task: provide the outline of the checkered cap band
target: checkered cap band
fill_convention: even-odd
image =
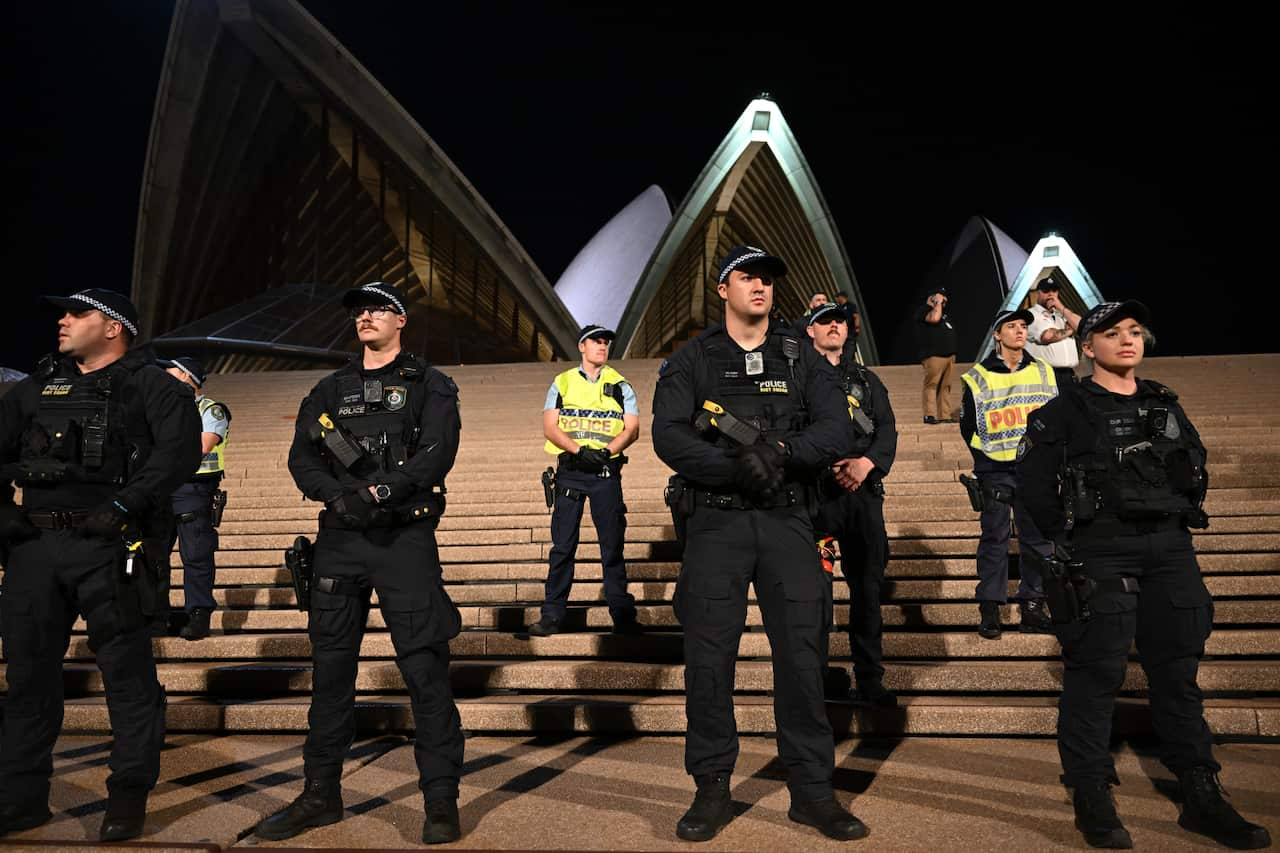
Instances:
[[[83,291],[72,295],[68,298],[84,303],[99,311],[110,318],[119,322],[133,335],[137,337],[138,331],[137,326],[120,313],[94,297],[86,295],[88,291]]]

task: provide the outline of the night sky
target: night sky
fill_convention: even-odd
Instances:
[[[986,21],[969,12],[949,18],[919,9],[905,18],[832,16],[859,5],[665,5],[428,3],[310,0],[304,4],[416,118],[473,183],[553,282],[592,234],[647,185],[659,184],[675,208],[726,131],[754,95],[767,90],[780,105],[821,186],[847,248],[871,318],[881,336],[893,333],[917,284],[971,215],[985,215],[1028,250],[1050,229],[1067,238],[1105,295],[1146,299],[1165,355],[1276,351],[1264,286],[1277,187],[1274,137],[1263,132],[1276,102],[1265,27],[1238,20],[1219,32],[1209,22],[1151,17],[1127,26],[1102,17],[1064,21],[1072,9]],[[129,290],[140,178],[172,4],[147,0],[70,2],[9,4],[4,28],[7,310],[0,337],[0,364],[25,369],[53,343],[53,311],[37,307],[34,294],[98,286]]]

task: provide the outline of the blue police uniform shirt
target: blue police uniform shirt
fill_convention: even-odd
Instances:
[[[623,405],[624,415],[632,415],[639,416],[638,399],[630,383],[625,382],[620,385],[623,395]],[[543,411],[561,408],[558,404],[559,391],[554,380],[550,385]],[[593,384],[600,381],[599,375],[594,381],[579,366],[578,373]]]
[[[213,433],[217,435],[221,441],[225,441],[226,436],[228,429],[228,422],[224,412],[221,417],[214,416],[213,412],[219,406],[210,406],[202,412],[202,431],[206,433]],[[197,403],[206,398],[202,395],[196,398]]]

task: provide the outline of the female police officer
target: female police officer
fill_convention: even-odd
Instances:
[[[1128,848],[1133,845],[1115,810],[1109,787],[1119,783],[1108,747],[1115,694],[1124,680],[1130,643],[1135,640],[1148,681],[1153,725],[1162,742],[1161,760],[1178,777],[1185,804],[1178,824],[1240,850],[1269,846],[1268,830],[1248,822],[1223,798],[1197,678],[1198,660],[1212,625],[1212,602],[1201,576],[1188,527],[1208,526],[1201,506],[1207,486],[1204,446],[1170,388],[1135,376],[1150,338],[1147,308],[1137,301],[1099,303],[1078,326],[1085,355],[1094,360],[1094,375],[1032,414],[1019,454],[1020,491],[1040,531],[1057,542],[1066,562],[1055,592],[1054,571],[1044,577],[1065,662],[1057,735],[1065,785],[1072,789],[1077,829],[1095,847]]]

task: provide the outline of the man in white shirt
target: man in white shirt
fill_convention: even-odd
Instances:
[[[1059,285],[1051,275],[1039,282],[1036,289],[1036,304],[1029,308],[1034,320],[1028,328],[1026,348],[1032,355],[1049,363],[1054,369],[1060,388],[1075,382],[1074,370],[1080,360],[1074,338],[1080,317],[1062,304],[1059,298]]]

